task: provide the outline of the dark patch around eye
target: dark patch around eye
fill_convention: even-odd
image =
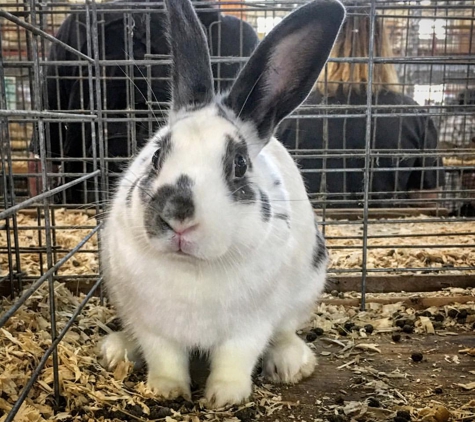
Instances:
[[[263,191],[259,189],[261,200],[261,212],[263,221],[266,222],[270,220],[271,214],[271,207],[268,195]]]
[[[247,158],[239,154],[235,156],[234,167],[234,174],[235,178],[241,178],[246,174],[248,166],[247,162]]]
[[[171,152],[172,148],[171,137],[171,132],[167,132],[161,139],[156,142],[157,148],[158,149],[159,147],[160,151],[160,156],[158,164],[158,169],[162,166],[164,161]]]
[[[155,153],[146,158],[149,162],[149,170],[147,175],[141,179],[140,183],[141,193],[141,198],[143,202],[147,202],[150,198],[151,194],[150,190],[153,182],[156,179],[165,160],[172,150],[171,133],[167,132],[163,137],[155,141],[157,149],[160,148],[160,154],[157,165],[157,169],[155,169],[152,160]]]
[[[318,227],[315,221],[316,233],[316,240],[313,251],[313,266],[315,269],[319,269],[321,265],[328,257],[328,253],[323,236]]]
[[[241,202],[252,203],[256,198],[256,193],[253,188],[248,174],[252,169],[252,163],[248,155],[247,145],[244,141],[238,142],[229,135],[226,138],[226,145],[225,154],[223,158],[223,171],[226,183],[230,193],[236,202]],[[239,154],[247,158],[248,170],[244,176],[240,178],[234,178],[234,162],[236,154]]]
[[[155,170],[157,170],[159,169],[159,165],[161,150],[159,147],[155,152],[152,157],[152,166],[153,166]]]

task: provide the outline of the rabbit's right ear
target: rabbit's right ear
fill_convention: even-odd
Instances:
[[[190,0],[165,0],[169,24],[168,35],[172,61],[172,110],[177,111],[188,106],[205,105],[210,103],[214,97],[214,88],[207,39]]]
[[[327,60],[345,16],[345,9],[338,0],[314,0],[289,15],[270,32],[259,45],[238,77],[228,97],[224,99],[224,103],[233,110],[237,117],[253,124],[261,141],[261,148],[269,141],[278,123],[303,102],[308,95]]]

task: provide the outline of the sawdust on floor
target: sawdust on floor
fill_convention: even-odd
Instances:
[[[124,362],[111,374],[98,365],[96,350],[100,338],[117,326],[114,311],[93,297],[58,347],[60,388],[63,399],[60,410],[55,414],[53,408],[53,374],[52,359],[48,360],[44,369],[15,420],[34,422],[49,420],[67,421],[152,420],[200,422],[198,421],[249,422],[260,419],[279,420],[279,414],[290,407],[298,415],[299,403],[284,401],[280,387],[268,384],[259,376],[255,377],[255,388],[250,404],[211,412],[200,399],[202,391],[194,391],[194,402],[179,400],[164,402],[157,399],[146,387],[145,373],[132,373],[130,363]],[[400,303],[385,304],[369,303],[367,311],[361,312],[358,308],[323,304],[317,305],[309,323],[299,334],[313,347],[317,344],[327,344],[337,351],[322,351],[321,356],[332,355],[337,361],[334,371],[350,370],[369,379],[363,387],[371,390],[381,403],[377,408],[367,400],[322,406],[318,420],[342,421],[399,420],[393,418],[409,413],[412,419],[428,422],[446,422],[450,416],[453,420],[468,420],[475,417],[475,409],[473,400],[455,409],[421,403],[418,396],[411,393],[411,389],[401,390],[393,387],[388,380],[406,375],[397,372],[384,374],[368,365],[365,358],[381,354],[381,343],[386,337],[410,332],[415,336],[449,336],[472,332],[475,327],[475,288],[465,290],[464,294],[474,298],[472,302],[417,311]],[[14,315],[1,330],[0,343],[0,413],[2,422],[46,349],[51,343],[47,285],[43,285]],[[58,329],[63,328],[84,296],[75,296],[62,284],[55,284]],[[475,349],[455,350],[450,359],[475,359]],[[453,388],[475,390],[475,371],[471,371],[463,382]],[[12,305],[5,299],[1,305],[5,311]]]

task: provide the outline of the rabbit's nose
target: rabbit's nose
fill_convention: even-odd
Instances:
[[[188,234],[193,231],[198,227],[198,223],[186,222],[177,222],[173,224],[169,224],[176,235],[181,236]]]
[[[159,214],[160,218],[169,223],[173,221],[184,223],[193,219],[195,212],[195,203],[194,203],[192,187],[194,183],[191,178],[185,175],[181,175],[175,183],[166,184],[160,187],[155,194],[150,207]]]

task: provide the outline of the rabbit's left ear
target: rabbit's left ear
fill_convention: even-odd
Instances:
[[[288,115],[306,99],[328,58],[345,16],[345,9],[338,0],[316,0],[301,7],[287,17],[272,30],[259,45],[238,77],[224,103],[232,109],[236,115],[244,121],[251,121],[255,126],[263,146],[268,142],[279,122]]]
[[[211,102],[214,97],[214,90],[209,51],[206,37],[190,0],[166,0],[166,5],[169,25],[168,34],[172,60],[172,110],[177,111],[188,106],[205,105]]]

